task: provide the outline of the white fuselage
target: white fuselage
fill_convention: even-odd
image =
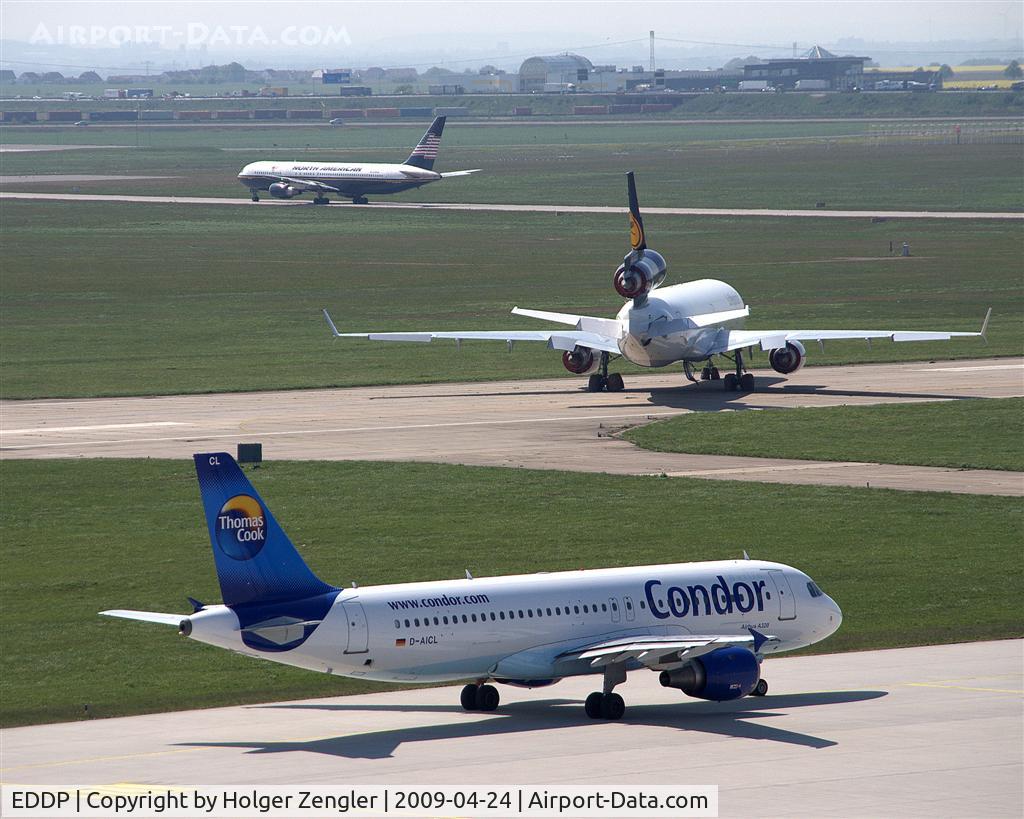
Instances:
[[[366,194],[392,193],[414,188],[441,179],[441,175],[434,171],[403,164],[291,161],[259,161],[246,165],[238,175],[239,181],[252,190],[268,190],[270,185],[285,179],[307,180],[324,184],[335,189],[344,195],[354,197]]]
[[[560,653],[601,640],[636,635],[687,635],[748,636],[751,628],[777,639],[764,652],[793,650],[826,638],[840,626],[841,612],[835,602],[815,588],[807,575],[786,565],[753,560],[735,560],[378,586],[341,590],[319,627],[297,648],[280,652],[265,652],[243,644],[236,612],[225,606],[210,606],[189,617],[191,638],[246,654],[326,673],[394,682],[446,681],[490,678],[540,684],[561,677],[600,672],[586,661],[557,659]]]
[[[742,311],[745,305],[741,296],[733,287],[719,280],[702,279],[652,290],[640,307],[635,307],[633,302],[626,303],[616,316],[624,329],[619,344],[622,355],[634,364],[647,367],[661,367],[681,360],[702,361],[715,351],[715,343],[722,330],[735,329],[743,326],[743,317],[729,318],[703,326],[697,326],[692,317]],[[652,335],[662,324],[672,321],[677,330],[665,336]]]

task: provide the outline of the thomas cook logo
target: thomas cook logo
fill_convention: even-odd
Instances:
[[[265,544],[267,536],[266,522],[267,516],[260,503],[253,497],[246,495],[238,495],[231,498],[225,503],[217,514],[215,526],[217,542],[223,552],[235,560],[247,560],[256,556]]]

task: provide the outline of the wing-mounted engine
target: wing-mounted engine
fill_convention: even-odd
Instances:
[[[269,186],[269,193],[276,198],[283,199],[291,199],[303,193],[301,189],[294,187],[283,182],[275,182]]]
[[[790,374],[800,369],[806,360],[806,350],[799,341],[793,340],[787,342],[785,347],[770,350],[768,355],[770,366],[777,372],[781,374]]]
[[[675,688],[692,697],[716,701],[725,701],[740,698],[753,692],[759,681],[760,669],[756,656],[747,647],[733,646],[716,650],[693,660],[681,668],[663,671],[659,678],[661,685]]]
[[[616,290],[623,298],[632,299],[645,295],[658,286],[665,278],[667,266],[664,258],[659,253],[646,248],[639,252],[639,258],[635,261],[631,261],[632,253],[625,259],[623,264],[618,267],[614,275],[614,285]]]
[[[562,361],[565,368],[570,372],[578,375],[588,373],[595,365],[595,358],[593,349],[577,346],[571,350],[563,352]]]
[[[623,298],[643,300],[646,295],[664,280],[667,266],[664,258],[658,253],[647,248],[644,226],[639,209],[633,171],[627,175],[631,249],[615,272],[613,282],[616,290]]]

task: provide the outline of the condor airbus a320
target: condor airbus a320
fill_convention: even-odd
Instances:
[[[259,191],[266,190],[275,198],[291,199],[308,192],[314,193],[313,204],[329,204],[329,194],[350,198],[354,204],[367,204],[366,194],[389,194],[416,188],[445,178],[470,175],[480,169],[436,173],[433,169],[446,119],[441,115],[435,119],[405,162],[401,164],[382,164],[351,162],[263,161],[247,164],[238,175],[239,181],[250,189],[252,201],[259,202]]]
[[[760,671],[763,657],[820,642],[840,628],[841,609],[803,572],[782,564],[749,559],[549,573],[429,582],[340,589],[314,576],[232,457],[226,453],[195,454],[194,458],[224,604],[207,606],[190,599],[194,611],[187,615],[128,610],[103,611],[104,615],[171,625],[190,638],[247,655],[325,673],[391,682],[471,681],[462,689],[461,704],[468,711],[492,711],[500,704],[496,683],[532,688],[550,685],[570,676],[599,675],[602,686],[585,700],[585,714],[596,719],[618,719],[624,714],[624,701],[614,690],[632,669],[658,672],[661,684],[700,699],[722,701],[768,693]]]
[[[666,277],[667,264],[662,255],[648,248],[632,172],[627,174],[631,249],[613,275],[615,290],[628,301],[613,319],[517,308],[511,313],[572,326],[570,330],[457,331],[340,333],[325,308],[324,315],[334,335],[381,341],[429,342],[435,339],[474,340],[502,340],[511,345],[518,341],[540,341],[561,352],[563,364],[573,374],[591,373],[587,387],[591,391],[620,391],[625,387],[621,374],[607,372],[610,359],[620,356],[641,367],[661,367],[681,361],[686,378],[696,382],[694,366],[701,365],[700,380],[721,380],[726,390],[754,391],[755,377],[746,368],[742,350],[759,346],[768,353],[768,361],[773,370],[786,376],[802,368],[807,354],[803,342],[848,339],[889,339],[894,342],[948,340],[954,337],[984,337],[991,312],[989,308],[979,332],[872,330],[746,330],[740,329],[751,311],[735,288],[719,280],[701,279],[658,289]],[[734,371],[722,378],[713,360],[717,355],[729,360]]]

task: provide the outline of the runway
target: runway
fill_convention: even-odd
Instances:
[[[931,219],[964,220],[988,219],[1024,221],[1024,212],[923,211],[849,210],[814,209],[810,210],[734,208],[673,208],[644,206],[643,214],[685,216],[838,218]],[[0,191],[0,199],[100,203],[173,204],[260,207],[268,206],[315,207],[309,200],[278,200],[266,197],[257,204],[244,197],[234,198],[68,193],[48,193]],[[433,203],[373,201],[367,205],[354,205],[348,202],[336,201],[331,204],[332,209],[358,208],[423,209],[454,211],[480,211],[546,213],[626,214],[627,208],[612,206],[471,203]]]
[[[624,393],[586,393],[583,379],[569,377],[543,380],[420,385],[230,394],[0,402],[2,458],[107,457],[190,458],[193,452],[217,448],[233,451],[238,442],[262,442],[265,459],[423,461],[477,465],[804,484],[815,484],[1024,496],[1024,474],[1016,472],[647,452],[612,435],[621,428],[683,413],[856,405],[1024,395],[1024,358],[805,368],[787,379],[760,370],[757,393],[724,393],[719,383],[687,384],[679,373],[627,376]]]
[[[763,672],[770,685],[769,696],[719,704],[694,700],[659,686],[655,675],[636,671],[618,690],[628,703],[624,720],[613,724],[586,719],[581,701],[593,688],[593,680],[574,679],[535,692],[501,687],[503,703],[495,714],[464,713],[458,705],[458,688],[447,687],[10,729],[0,732],[3,784],[102,787],[107,792],[137,792],[156,785],[401,785],[405,786],[628,785],[719,785],[721,816],[951,816],[1020,817],[1024,812],[1022,711],[1024,643],[1016,640],[789,658],[768,658]]]

